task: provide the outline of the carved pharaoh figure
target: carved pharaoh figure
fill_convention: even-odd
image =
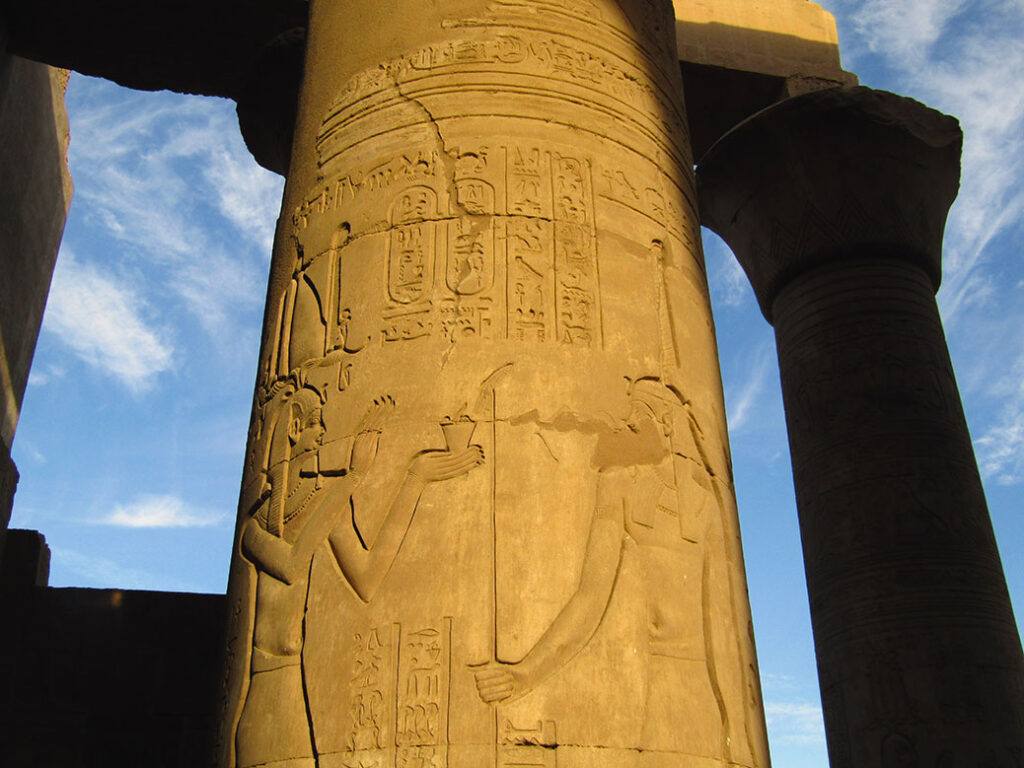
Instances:
[[[705,642],[704,604],[707,599],[705,584],[706,530],[716,505],[708,471],[697,444],[702,439],[688,404],[676,389],[653,378],[641,378],[630,386],[630,414],[620,425],[600,431],[591,465],[596,469],[596,502],[577,588],[546,631],[522,659],[512,663],[497,661],[475,670],[477,687],[482,700],[492,703],[517,699],[545,682],[589,643],[607,612],[625,550],[632,547],[640,560],[645,584],[644,600],[647,664],[644,688],[644,719],[637,743],[643,750],[717,756],[726,740],[724,705]],[[665,584],[677,584],[683,594],[665,594]],[[738,743],[730,752],[749,752],[747,745]],[[707,715],[720,710],[718,719]],[[704,714],[695,718],[693,709]]]
[[[463,475],[483,461],[482,452],[474,445],[458,452],[424,451],[413,457],[376,538],[368,543],[355,525],[353,495],[375,462],[384,421],[395,403],[387,396],[373,402],[357,429],[348,466],[335,472],[321,467],[319,451],[324,433],[322,394],[312,387],[296,387],[288,382],[271,402],[265,484],[241,532],[242,555],[256,570],[256,614],[252,645],[251,677],[237,730],[237,761],[240,768],[268,764],[299,768],[316,764],[302,661],[310,566],[314,552],[326,542],[349,586],[364,601],[371,600],[397,554],[426,484]]]

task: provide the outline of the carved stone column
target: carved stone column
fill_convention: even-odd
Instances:
[[[957,121],[897,95],[858,88],[808,94],[764,111],[725,136],[705,157],[698,172],[702,221],[729,242],[751,280],[763,312],[775,326],[831,765],[835,767],[1015,765],[1024,739],[1024,678],[1020,643],[934,296],[939,284],[944,219],[958,189],[961,136]]]
[[[452,0],[438,4],[393,0],[314,0],[284,207],[277,234],[229,595],[232,613],[220,749],[222,766],[452,766],[767,766],[767,752],[729,464],[721,391],[699,236],[691,163],[668,0]]]

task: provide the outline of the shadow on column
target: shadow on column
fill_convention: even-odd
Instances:
[[[1024,737],[1024,676],[1020,641],[934,296],[940,284],[942,238],[947,212],[957,193],[962,135],[956,120],[890,93],[854,88],[823,91],[788,100],[756,115],[722,138],[705,156],[698,171],[702,222],[727,240],[750,278],[764,315],[775,327],[830,759],[833,768],[1021,766]]]

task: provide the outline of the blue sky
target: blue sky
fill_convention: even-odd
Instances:
[[[239,136],[232,103],[221,100],[127,91],[105,82],[74,75],[67,96],[71,125],[71,164],[76,190],[13,452],[22,476],[11,526],[43,530],[53,550],[51,585],[223,592],[256,364],[271,239],[283,181],[253,163]],[[1013,597],[1024,600],[1024,569],[1013,555],[1024,534],[1019,498],[1024,484],[1024,300],[1024,141],[1024,0],[827,0],[822,4],[837,16],[845,66],[867,85],[908,95],[960,118],[966,133],[962,187],[947,228],[940,305]],[[751,596],[774,764],[780,768],[819,768],[827,764],[773,335],[757,309],[745,277],[723,243],[705,230]]]

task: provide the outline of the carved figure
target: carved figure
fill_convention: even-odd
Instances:
[[[309,717],[302,658],[310,570],[315,551],[326,542],[348,584],[362,601],[370,602],[392,565],[427,484],[462,476],[484,461],[481,448],[469,445],[458,451],[431,450],[418,453],[412,459],[376,538],[369,542],[356,527],[353,494],[375,462],[384,421],[395,405],[390,396],[377,399],[369,408],[356,431],[348,467],[336,470],[321,468],[319,451],[325,430],[322,418],[323,394],[312,388],[288,384],[268,416],[270,441],[263,492],[252,507],[241,534],[241,554],[256,569],[256,604],[250,680],[236,734],[238,768],[269,764],[283,768],[309,768],[316,765],[315,742]]]
[[[597,500],[576,591],[531,650],[514,664],[497,660],[474,670],[479,697],[492,704],[520,697],[540,685],[586,647],[598,628],[607,610],[626,547],[634,545],[644,573],[648,643],[645,720],[639,744],[644,750],[720,755],[723,739],[720,699],[705,645],[704,535],[707,521],[700,505],[705,492],[696,478],[707,470],[679,448],[700,433],[687,405],[676,390],[653,378],[634,381],[630,393],[631,414],[618,429],[607,431],[599,438],[592,461],[597,469]]]

